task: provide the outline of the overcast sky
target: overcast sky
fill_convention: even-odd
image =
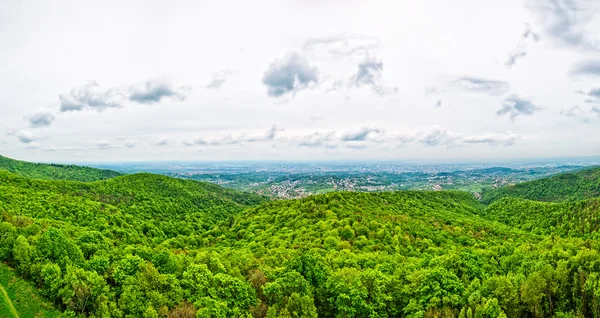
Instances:
[[[49,1],[7,0],[0,2],[0,155],[35,161],[209,160],[421,160],[445,162],[600,155],[600,0],[525,0],[489,1],[474,0],[374,1]]]

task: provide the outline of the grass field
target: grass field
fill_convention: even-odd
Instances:
[[[20,278],[14,269],[10,268],[5,263],[0,263],[0,317],[14,318],[47,317],[62,317],[61,313],[53,308],[50,303],[37,294],[37,289],[30,283]]]

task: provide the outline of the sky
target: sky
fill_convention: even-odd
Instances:
[[[7,0],[0,2],[0,154],[17,159],[47,162],[151,161],[170,160],[395,160],[455,162],[600,155],[600,2],[592,0],[533,0],[315,1],[50,1]]]

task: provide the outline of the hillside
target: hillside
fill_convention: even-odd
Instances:
[[[510,226],[544,235],[550,235],[552,234],[560,236],[582,237],[595,239],[600,238],[598,231],[600,228],[600,198],[569,202],[544,202],[515,198],[506,197],[492,203],[482,212],[482,216],[504,223]]]
[[[572,173],[564,173],[552,177],[521,183],[515,185],[492,189],[487,190],[482,193],[482,202],[487,204],[504,197],[520,198],[529,200],[553,202],[562,201],[573,201],[586,199],[600,196],[600,168],[591,168]]]
[[[106,232],[114,236],[141,242],[144,238],[160,241],[173,236],[208,229],[217,221],[224,219],[241,211],[244,207],[257,204],[265,200],[259,196],[223,188],[209,183],[178,179],[158,175],[144,174],[127,175],[97,182],[53,181],[30,179],[0,170],[0,212],[17,217],[26,216],[38,219],[49,219],[68,222]]]
[[[0,170],[4,170],[23,176],[31,178],[49,180],[66,180],[81,181],[85,182],[103,180],[122,175],[118,172],[110,170],[105,170],[87,167],[72,165],[49,164],[33,163],[11,159],[6,157],[0,156]]]
[[[0,317],[12,318],[37,317],[53,318],[54,317],[64,317],[61,313],[52,307],[50,303],[38,294],[37,288],[30,283],[19,277],[15,270],[0,262]]]
[[[457,191],[405,191],[372,193],[336,192],[294,200],[268,201],[259,196],[222,188],[213,184],[149,174],[132,174],[94,182],[37,180],[0,170],[0,262],[5,262],[39,289],[40,294],[68,316],[125,317],[550,317],[591,317],[600,312],[600,268],[600,242],[595,239],[597,203],[595,199],[558,203],[536,202],[518,198],[505,198],[485,206],[468,193]],[[562,186],[560,177],[554,177],[556,184],[546,181],[550,189]]]

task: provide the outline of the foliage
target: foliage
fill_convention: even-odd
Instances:
[[[557,203],[535,202],[517,198],[499,199],[489,206],[483,205],[469,193],[456,191],[410,191],[371,193],[329,193],[296,200],[268,201],[261,197],[200,182],[147,174],[126,175],[98,182],[46,181],[32,179],[0,171],[0,260],[17,269],[19,275],[36,285],[44,297],[68,316],[117,317],[528,317],[600,317],[600,243],[596,238],[597,199]],[[588,192],[571,197],[592,195]]]
[[[0,170],[8,171],[22,176],[39,179],[52,180],[64,180],[83,181],[85,182],[103,180],[122,175],[118,172],[110,170],[98,169],[73,165],[49,164],[33,163],[11,159],[6,157],[0,156]]]
[[[520,198],[531,200],[552,202],[565,201],[575,201],[598,197],[600,196],[600,168],[589,168],[573,173],[565,173],[550,177],[495,189],[488,189],[482,193],[482,202],[486,203],[490,203],[504,197]]]

